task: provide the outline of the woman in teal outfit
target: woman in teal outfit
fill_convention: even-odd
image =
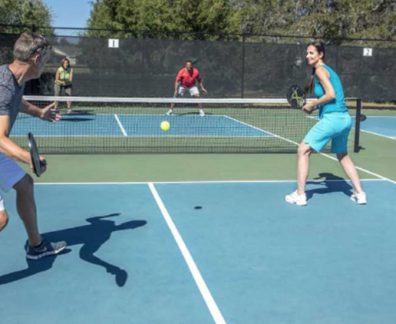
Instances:
[[[305,186],[309,171],[309,159],[313,151],[320,152],[331,139],[331,152],[336,154],[337,158],[344,170],[346,174],[350,179],[354,190],[351,199],[359,204],[367,204],[366,195],[361,186],[360,179],[354,164],[347,152],[348,135],[352,126],[351,118],[346,107],[341,80],[335,71],[325,64],[325,49],[323,43],[319,42],[313,42],[308,45],[306,58],[308,63],[313,69],[312,77],[307,87],[310,91],[312,88],[316,99],[309,102],[303,106],[303,110],[310,112],[316,107],[319,108],[319,120],[309,131],[298,148],[297,186],[297,190],[293,192],[285,197],[286,202],[304,207],[307,203],[305,191]]]

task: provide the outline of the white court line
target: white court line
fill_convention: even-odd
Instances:
[[[374,176],[381,179],[389,181],[396,184],[396,181],[394,181],[390,179],[376,173],[370,171],[361,167],[357,166],[355,166],[356,168],[357,169],[361,171]],[[300,144],[294,141],[283,137],[276,134],[273,134],[274,136],[286,141],[290,143],[292,143],[298,146]],[[324,153],[319,153],[319,154],[328,158],[334,160],[338,162],[338,160],[334,157],[328,154]]]
[[[361,171],[374,176],[380,179],[385,180],[386,180],[395,184],[396,184],[396,181],[392,180],[389,178],[383,176],[377,173],[375,173],[364,168],[358,166],[354,166],[357,167],[355,168]],[[322,155],[328,158],[338,162],[337,158],[336,158],[325,153],[319,153]]]
[[[376,118],[386,118],[384,119],[391,118],[396,118],[396,116],[390,115],[389,116],[385,115],[366,115],[368,119],[369,117],[369,119]]]
[[[124,136],[128,136],[127,133],[124,128],[117,114],[114,114],[114,116]]]
[[[199,290],[213,318],[216,323],[226,323],[220,311],[207,286],[200,272],[180,234],[177,228],[169,214],[166,208],[153,183],[151,181],[148,185],[153,196],[168,226],[183,256]]]
[[[287,180],[212,180],[182,181],[155,181],[155,184],[211,184],[243,183],[294,183],[297,181],[294,179]],[[147,185],[153,181],[149,181],[147,182],[41,182],[35,183],[35,185],[60,185],[58,186],[67,185],[104,185]],[[378,182],[385,181],[390,182],[386,179],[374,178],[372,179],[361,179],[362,182]],[[332,182],[345,181],[350,182],[350,180],[329,179],[328,182]],[[308,179],[308,181],[320,181],[313,179]]]
[[[362,128],[362,125],[359,130],[363,132],[381,137],[388,138],[386,139],[396,140],[396,136],[392,136],[384,135],[384,134],[371,131],[366,130]],[[369,115],[366,117],[370,119],[377,118],[383,118],[387,119],[388,118],[393,119],[391,118],[396,118],[396,116],[385,116],[387,115],[380,116],[382,115],[374,116]]]
[[[396,181],[394,181],[390,179],[376,173],[370,171],[361,167],[357,166],[355,168],[361,171],[374,176],[381,179],[389,181],[395,184],[396,184]],[[298,146],[300,144],[294,141],[283,137],[275,134],[273,134],[273,135],[290,143],[292,143]],[[328,154],[324,153],[319,153],[319,154],[328,158],[334,160],[338,162],[338,160],[334,157]]]
[[[257,130],[262,131],[262,132],[270,134],[277,138],[281,139],[287,142],[298,145],[298,143],[294,141],[290,140],[286,138],[271,132],[263,130],[262,128],[256,127],[252,125],[245,123],[241,121],[239,121],[231,117],[227,116],[224,116],[230,119],[235,120],[235,121],[253,128]]]
[[[257,138],[261,139],[270,136],[263,136],[229,135],[224,135],[220,136],[216,135],[196,135],[193,134],[189,135],[181,134],[179,135],[166,135],[166,138],[181,138],[179,137],[188,138],[219,138],[223,139],[233,137],[231,138],[236,138],[253,139]],[[67,136],[61,135],[34,135],[35,138],[43,137],[46,138],[63,138],[68,137],[66,138],[82,137],[82,138],[86,137],[107,138],[111,138],[113,139],[122,138],[129,135],[125,132],[121,137],[121,135],[101,134],[91,134],[85,135],[81,134],[73,135],[65,135]],[[131,137],[140,138],[138,137],[151,138],[157,138],[161,135],[146,135],[132,134]],[[23,138],[27,135],[23,134],[21,135],[13,135],[12,138]]]
[[[389,136],[379,133],[377,133],[372,131],[368,131],[361,128],[360,127],[360,131],[362,131],[362,132],[374,135],[385,138],[389,139],[394,140],[396,139],[396,137]]]
[[[235,122],[243,125],[254,129],[259,131],[260,132],[274,136],[277,136],[271,132],[267,131],[257,127],[245,122],[243,122],[227,115],[223,115],[223,117],[224,117],[231,120]]]
[[[35,137],[72,137],[93,137],[91,136],[100,137],[107,137],[116,138],[128,136],[118,116],[124,116],[133,118],[142,116],[145,117],[162,117],[164,116],[153,114],[138,114],[134,115],[126,114],[105,114],[98,114],[95,116],[114,116],[124,136],[101,134],[88,134],[62,135],[35,135]],[[270,136],[240,135],[212,135],[190,134],[176,134],[174,135],[166,135],[166,138],[178,138],[182,137],[187,138],[194,138],[198,137],[203,138],[236,138],[253,139],[257,138],[261,139],[264,137],[268,137]],[[238,120],[233,118],[226,115],[207,115],[206,118],[219,117],[229,119],[242,125],[247,126],[254,129],[271,136],[280,138],[286,140],[277,135],[259,128],[247,123]],[[135,137],[158,138],[159,134],[133,134],[129,136]],[[197,119],[201,120],[203,118],[199,116],[189,116],[189,118]],[[12,136],[16,138],[27,136],[24,134],[17,135]],[[33,119],[35,117],[28,116],[28,117]],[[172,116],[177,118],[179,116]]]

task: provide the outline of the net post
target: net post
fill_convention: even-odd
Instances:
[[[354,152],[357,153],[359,152],[360,148],[360,132],[361,114],[362,102],[361,98],[356,98],[356,106],[355,125],[355,129],[354,148]]]
[[[241,98],[244,98],[244,92],[245,74],[245,49],[246,35],[244,32],[242,35],[242,49],[241,72]]]

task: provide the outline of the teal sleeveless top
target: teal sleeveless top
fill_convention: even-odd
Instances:
[[[348,109],[345,103],[344,93],[342,83],[339,77],[335,71],[326,65],[322,65],[328,72],[330,76],[330,83],[331,83],[335,93],[335,98],[332,100],[324,104],[319,106],[319,116],[322,117],[325,113],[340,112],[347,112]],[[325,93],[323,86],[320,83],[317,77],[315,75],[314,82],[314,95],[318,98],[322,97]]]

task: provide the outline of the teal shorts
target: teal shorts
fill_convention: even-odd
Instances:
[[[303,141],[304,143],[309,145],[314,151],[320,152],[330,140],[332,140],[331,149],[331,153],[347,153],[348,138],[352,125],[351,116],[346,112],[333,112],[324,114],[320,120],[312,127],[306,135]]]

